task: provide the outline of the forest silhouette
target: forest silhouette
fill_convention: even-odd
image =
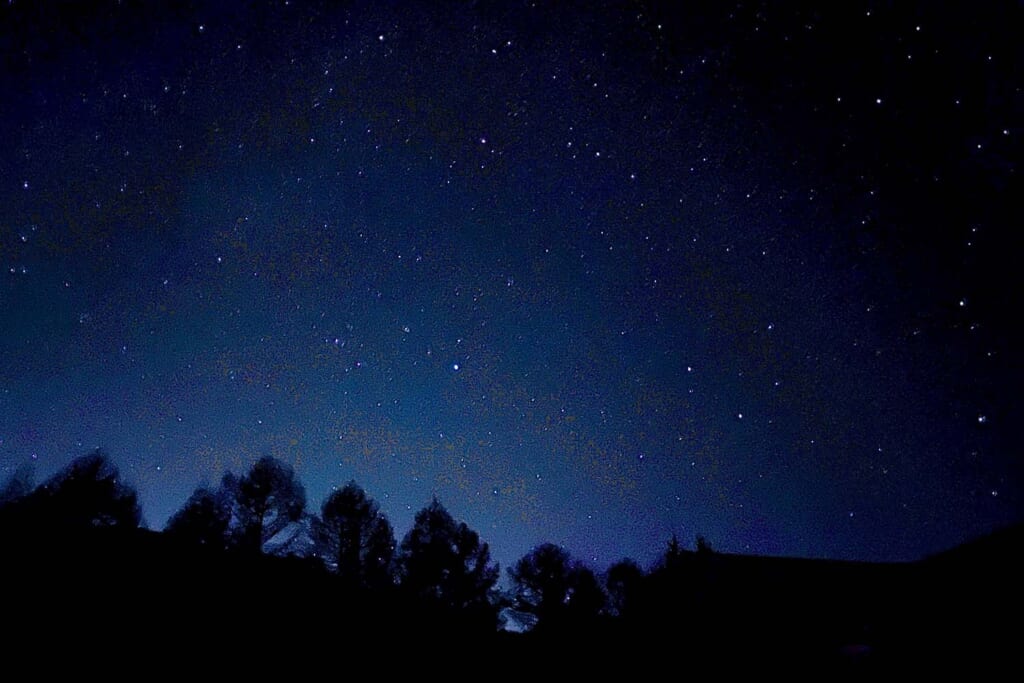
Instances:
[[[144,529],[137,496],[102,450],[78,458],[45,482],[33,487],[30,469],[20,467],[0,489],[0,533],[5,542],[2,561],[3,613],[11,644],[43,637],[55,647],[68,642],[89,649],[111,643],[161,642],[179,652],[205,651],[220,656],[243,649],[252,658],[262,649],[317,652],[326,647],[405,647],[438,658],[455,645],[532,667],[553,657],[579,671],[601,671],[611,664],[653,668],[664,658],[690,657],[721,670],[775,664],[824,671],[1009,659],[1020,636],[1021,528],[1012,528],[916,563],[882,564],[720,554],[701,536],[690,551],[673,535],[658,561],[646,569],[626,558],[599,572],[556,544],[539,544],[507,569],[508,588],[499,589],[499,569],[478,533],[453,517],[436,497],[417,513],[412,528],[397,542],[392,526],[374,500],[354,480],[333,491],[316,512],[308,509],[305,489],[290,466],[270,456],[259,459],[241,476],[228,472],[216,488],[198,488],[159,532]]]

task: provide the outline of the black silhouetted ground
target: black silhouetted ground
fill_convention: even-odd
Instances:
[[[3,617],[8,647],[122,657],[134,649],[174,660],[208,657],[225,665],[307,667],[328,671],[342,663],[385,670],[449,667],[455,679],[512,666],[526,676],[554,665],[565,671],[654,670],[668,660],[674,668],[725,671],[760,667],[877,672],[902,668],[991,663],[1012,658],[1020,636],[1021,527],[1010,529],[918,563],[888,565],[740,556],[710,552],[677,552],[636,584],[622,616],[542,624],[528,634],[497,633],[480,620],[431,610],[408,599],[398,589],[371,594],[344,591],[342,582],[316,561],[212,549],[181,543],[167,535],[142,529],[101,528],[43,532],[22,520],[8,518],[3,525]]]
[[[970,666],[974,669],[1011,661],[1018,641],[1024,527],[1013,527],[916,563],[880,564],[734,555],[715,551],[699,536],[695,551],[683,550],[674,536],[657,564],[646,571],[630,561],[619,562],[600,576],[560,546],[541,543],[511,567],[507,591],[494,588],[499,572],[478,534],[453,518],[436,498],[416,515],[415,524],[399,545],[384,515],[354,481],[329,498],[318,516],[305,512],[305,492],[290,468],[270,458],[261,459],[241,478],[228,473],[218,490],[197,490],[163,533],[143,529],[136,494],[100,450],[79,458],[33,490],[27,476],[14,476],[0,498],[3,646],[24,659],[85,668],[146,659],[138,675],[153,675],[152,663],[224,666],[230,671],[266,674],[271,665],[290,672],[429,673],[461,679],[493,670],[515,675],[640,673],[692,667],[697,671],[776,670],[822,675]],[[278,543],[277,537],[298,538],[312,528],[306,543]],[[509,632],[514,620],[533,626],[525,633]]]

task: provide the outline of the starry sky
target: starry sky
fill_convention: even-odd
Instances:
[[[39,481],[97,445],[105,448],[140,494],[147,524],[158,530],[192,491],[269,453],[295,466],[314,510],[332,489],[354,478],[378,501],[401,537],[432,494],[480,533],[504,567],[544,540],[556,542],[600,568],[625,555],[652,562],[673,532],[688,542],[699,532],[724,551],[871,560],[911,560],[1021,519],[1020,225],[1022,7],[1015,2],[541,2],[124,2],[40,3],[14,0],[0,9],[0,475],[32,462]]]

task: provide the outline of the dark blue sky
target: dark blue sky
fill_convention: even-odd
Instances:
[[[1020,5],[844,3],[840,9],[796,3],[387,3],[258,2],[225,10],[205,3],[14,3],[0,9],[0,468],[33,462],[39,480],[94,446],[103,446],[139,491],[149,526],[159,529],[194,489],[269,453],[295,465],[315,509],[331,488],[354,478],[378,500],[401,536],[433,494],[479,532],[505,567],[540,541],[554,541],[601,567],[624,555],[651,562],[673,532],[688,540],[699,532],[724,551],[866,559],[911,559],[1021,519],[1019,271],[1021,88]]]

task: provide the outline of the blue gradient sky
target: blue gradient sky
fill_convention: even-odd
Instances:
[[[540,541],[554,541],[601,567],[625,555],[651,562],[671,535],[702,535],[726,551],[866,559],[912,559],[1020,519],[1019,334],[1013,326],[1016,236],[1020,114],[1019,6],[995,3],[964,23],[957,7],[901,9],[867,3],[811,11],[808,5],[613,3],[583,10],[561,3],[347,4],[299,1],[223,12],[202,3],[103,3],[47,9],[16,2],[0,8],[0,125],[0,468],[34,462],[39,480],[94,446],[104,446],[140,494],[148,524],[158,529],[196,487],[269,453],[295,465],[315,508],[332,488],[354,478],[378,500],[401,536],[433,494],[479,532],[505,567]]]

